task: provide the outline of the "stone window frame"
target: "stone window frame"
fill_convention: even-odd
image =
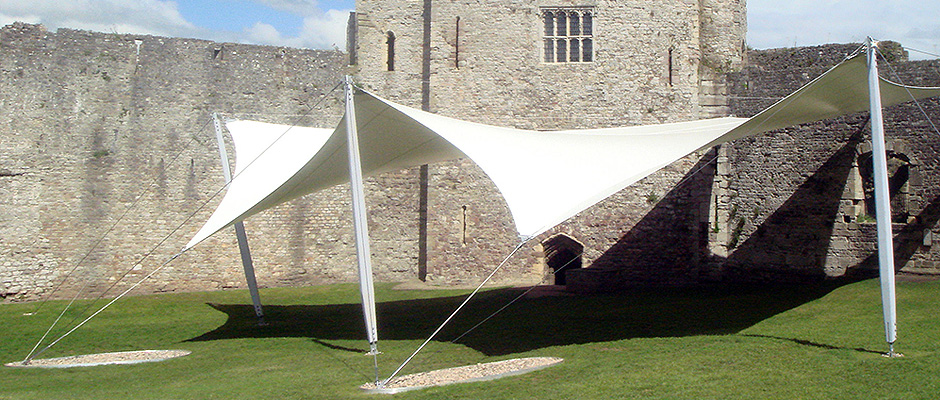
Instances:
[[[573,7],[541,7],[539,13],[542,36],[542,43],[541,59],[544,64],[556,64],[591,63],[595,61],[597,13],[594,6],[577,6]]]
[[[889,192],[891,205],[892,223],[911,223],[911,219],[916,217],[911,212],[923,206],[915,199],[922,197],[923,185],[922,166],[908,143],[901,139],[886,138],[886,152],[889,170]],[[870,142],[864,142],[857,145],[850,174],[849,187],[846,192],[852,202],[853,208],[844,215],[845,222],[874,223],[875,218],[873,192],[872,147]]]
[[[390,30],[386,32],[386,63],[387,71],[395,71],[395,45],[397,37],[393,31]]]
[[[905,153],[887,149],[886,153],[888,166],[889,193],[891,209],[891,217],[892,223],[907,223],[910,216],[910,198],[913,190],[911,182],[913,176],[918,174],[917,164]],[[858,167],[862,192],[858,197],[864,199],[858,215],[865,215],[871,219],[875,219],[874,178],[872,151],[868,150],[857,155],[856,163]]]

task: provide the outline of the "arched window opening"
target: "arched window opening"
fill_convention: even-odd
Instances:
[[[468,227],[468,219],[467,221],[468,207],[465,205],[462,206],[461,220],[462,224],[461,235],[461,245],[467,245]]]
[[[582,261],[583,245],[567,235],[563,234],[558,234],[546,240],[542,243],[546,264],[552,271],[555,285],[566,285],[566,272],[575,269],[582,268]]]
[[[568,36],[567,25],[567,13],[561,12],[556,14],[556,36]]]
[[[455,54],[454,59],[454,68],[459,70],[460,52],[460,24],[461,20],[460,15],[456,17],[455,27],[454,54]]]
[[[391,31],[387,31],[387,39],[386,43],[387,47],[387,71],[395,71],[395,42],[396,38],[394,33]]]
[[[568,13],[569,16],[569,36],[577,36],[581,35],[581,17],[579,13],[575,12]]]
[[[887,151],[887,166],[889,193],[891,212],[891,220],[895,223],[906,223],[910,215],[909,210],[910,180],[912,164],[908,156],[892,151]],[[874,220],[876,213],[874,191],[874,177],[872,153],[868,152],[859,156],[858,163],[859,173],[862,179],[862,185],[864,193],[864,206],[862,210],[869,220]]]
[[[554,25],[554,13],[550,11],[544,13],[543,17],[544,25],[544,36],[555,36],[554,34],[555,30]]]
[[[582,16],[582,31],[583,29],[582,35],[588,36],[593,35],[593,15],[589,12],[585,12]]]

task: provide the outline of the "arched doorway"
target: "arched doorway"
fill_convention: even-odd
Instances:
[[[910,179],[914,165],[906,154],[888,150],[887,155],[887,162],[889,194],[891,206],[892,222],[899,223],[906,223],[909,215],[908,199],[910,191]],[[864,203],[863,214],[874,218],[875,212],[873,168],[872,153],[868,152],[858,156],[859,172],[861,176],[864,195]]]
[[[566,271],[574,269],[582,268],[582,261],[583,245],[569,236],[564,234],[559,234],[549,238],[542,243],[546,264],[551,270],[554,277],[554,285],[566,285]]]

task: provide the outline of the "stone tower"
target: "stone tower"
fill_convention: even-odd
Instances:
[[[716,114],[710,108],[715,100],[702,98],[715,94],[714,79],[743,63],[746,26],[746,8],[744,0],[648,1],[539,1],[451,0],[395,1],[359,0],[355,17],[355,41],[350,41],[350,52],[355,52],[355,66],[364,84],[386,97],[438,113],[493,124],[542,129],[604,126],[685,120]]]
[[[359,0],[350,19],[348,48],[351,66],[363,87],[392,100],[439,114],[487,124],[539,130],[594,128],[683,121],[728,114],[725,75],[743,63],[746,28],[745,0],[623,1],[601,0],[427,0],[419,1]],[[418,239],[421,246],[418,277],[449,275],[448,282],[463,280],[452,269],[465,269],[467,277],[478,275],[482,265],[496,264],[517,242],[510,215],[496,189],[469,160],[423,167],[414,173],[422,187]],[[647,205],[685,175],[695,156],[645,180],[653,186],[628,189],[532,242],[525,260],[507,275],[541,277],[549,267],[553,243],[584,244],[585,266],[597,260],[619,237],[621,233],[648,212]],[[707,219],[707,208],[686,220],[692,231],[699,229],[699,219]],[[564,181],[546,191],[546,201],[551,201],[552,190],[564,190]],[[557,241],[553,235],[563,235],[565,240]],[[435,267],[449,271],[435,274]],[[637,200],[642,207],[629,206]]]

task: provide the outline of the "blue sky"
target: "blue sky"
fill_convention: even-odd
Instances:
[[[0,26],[19,21],[44,24],[51,29],[62,27],[110,32],[201,38],[211,40],[325,49],[345,47],[345,24],[348,12],[354,8],[355,0],[12,0],[0,0]],[[940,55],[940,0],[748,0],[748,44],[755,48],[787,47],[835,42],[860,42],[867,36],[898,41],[910,48]],[[940,58],[911,51],[912,59]]]
[[[213,0],[186,0],[177,3],[180,14],[187,20],[195,25],[216,31],[238,32],[260,21],[269,23],[282,33],[289,36],[298,36],[303,21],[303,17],[295,13],[279,10],[257,2],[231,0],[227,1]]]

